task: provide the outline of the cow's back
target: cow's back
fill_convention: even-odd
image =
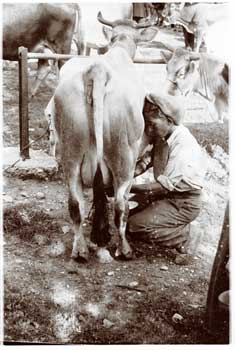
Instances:
[[[42,11],[42,4],[30,3],[32,4],[4,4],[3,7],[3,59],[18,59],[18,53],[17,51],[19,46],[23,45],[30,50],[38,43],[40,37],[44,37],[44,32],[43,27],[41,32],[38,32],[38,23],[40,23],[40,19]]]
[[[93,105],[92,98],[92,91],[87,93],[86,82],[86,76],[97,64],[102,66],[105,71],[108,72],[109,79],[104,91],[103,106],[103,160],[107,163],[109,168],[115,169],[117,165],[122,163],[128,153],[129,148],[133,146],[137,148],[140,143],[144,128],[144,121],[142,113],[145,95],[145,91],[136,71],[133,67],[135,65],[126,65],[117,71],[109,64],[109,60],[105,60],[105,56],[97,56],[85,59],[75,58],[67,62],[61,69],[60,81],[55,93],[55,101],[57,112],[55,123],[56,129],[60,139],[63,144],[64,156],[72,154],[73,150],[75,158],[79,154],[84,157],[83,168],[90,169],[95,163],[94,136],[92,114],[95,111],[90,107]],[[90,184],[91,178],[83,176],[85,184]],[[89,82],[91,87],[93,82]],[[99,79],[99,75],[95,78]]]
[[[69,53],[75,22],[75,11],[73,5],[46,3],[31,3],[27,4],[3,4],[3,59],[16,60],[18,59],[18,47],[23,46],[27,47],[29,51],[33,51],[38,44],[42,43],[46,43],[52,51],[59,53]]]
[[[106,95],[104,101],[105,106],[104,125],[104,129],[108,125],[109,130],[107,130],[112,136],[113,141],[117,142],[117,130],[123,133],[128,138],[127,141],[131,146],[137,139],[141,137],[143,129],[143,119],[142,112],[146,91],[144,85],[143,78],[140,74],[130,58],[127,56],[125,51],[121,51],[117,49],[117,55],[109,55],[109,52],[105,56],[105,64],[107,68],[111,72],[111,78],[107,87]]]
[[[206,75],[207,83],[208,85],[212,94],[226,100],[228,104],[228,68],[227,64],[223,61],[217,58],[213,55],[207,54],[201,54],[200,65],[200,71],[206,73],[200,73],[203,74],[202,80]]]
[[[180,13],[180,17],[187,22],[194,23],[197,25],[201,25],[203,24],[210,25],[222,20],[224,20],[228,18],[228,10],[229,12],[228,4],[224,3],[215,4],[211,3],[212,4],[206,3],[196,3],[198,4],[193,4],[188,6],[184,6]]]
[[[84,87],[86,74],[95,64],[101,64],[109,74],[110,78],[105,88],[104,103],[104,131],[109,131],[112,136],[112,130],[120,129],[123,123],[128,129],[134,129],[139,138],[141,136],[143,124],[139,120],[143,118],[141,113],[143,106],[146,91],[144,87],[143,82],[132,62],[126,63],[120,66],[120,61],[115,62],[115,60],[105,59],[105,56],[98,56],[94,57],[87,57],[86,59],[74,58],[69,61],[61,68],[59,85],[56,90],[56,95],[66,107],[73,101],[79,112],[81,107],[83,112],[86,108],[87,98]],[[86,113],[79,114],[79,121],[85,124],[87,119]],[[73,113],[65,117],[67,118],[77,118]]]

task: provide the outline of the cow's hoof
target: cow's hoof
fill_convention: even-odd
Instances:
[[[100,263],[111,263],[113,261],[113,257],[110,255],[109,251],[105,248],[99,248],[96,253],[96,255]]]
[[[117,258],[122,255],[122,253],[120,249],[118,247],[115,252],[115,257],[117,257]]]
[[[30,102],[34,99],[35,95],[36,94],[31,94],[29,97],[28,101]]]
[[[97,244],[96,244],[89,240],[85,241],[87,242],[87,246],[89,251],[94,252],[96,252],[98,248]]]
[[[71,254],[71,258],[77,262],[81,263],[88,262],[89,255],[88,252],[81,253],[81,252],[77,254],[73,253]]]
[[[187,252],[187,247],[183,245],[180,245],[176,247],[177,252],[181,254],[187,254],[188,250]]]
[[[129,244],[128,243],[123,245],[122,253],[125,257],[127,260],[133,259],[132,258],[132,250]]]
[[[54,157],[55,159],[55,152],[54,152],[50,150],[49,150],[48,154],[50,157]]]
[[[133,256],[132,251],[128,251],[128,252],[124,254],[119,248],[117,248],[115,253],[115,257],[119,260],[129,260],[133,259]]]
[[[78,274],[79,270],[78,271],[78,266],[77,262],[73,259],[70,259],[67,265],[66,264],[66,269],[69,274]]]
[[[133,257],[132,251],[128,251],[127,253],[123,254],[126,260],[131,260]]]
[[[73,256],[72,258],[73,260],[78,263],[87,263],[88,262],[88,258],[83,257],[79,255],[75,258]]]

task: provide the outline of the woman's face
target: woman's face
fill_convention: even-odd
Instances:
[[[153,110],[148,112],[148,115],[146,119],[146,131],[147,135],[155,137],[165,138],[168,134],[171,128],[171,125],[169,121],[159,108]]]

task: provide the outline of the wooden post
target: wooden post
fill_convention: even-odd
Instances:
[[[19,116],[20,138],[20,154],[23,160],[29,159],[29,133],[28,110],[28,67],[27,61],[28,49],[23,47],[19,47],[18,50],[19,73]]]
[[[207,297],[206,316],[206,324],[210,332],[212,332],[216,329],[219,329],[219,324],[221,329],[223,329],[223,333],[225,331],[224,327],[225,323],[229,324],[229,312],[224,311],[222,314],[219,308],[219,302],[218,297],[220,293],[224,291],[229,290],[230,279],[229,278],[229,273],[226,269],[226,265],[228,261],[229,257],[229,217],[230,212],[228,203],[226,210],[221,234],[217,249],[217,253],[214,259],[210,280]]]

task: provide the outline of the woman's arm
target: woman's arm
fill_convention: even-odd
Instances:
[[[151,196],[164,195],[168,193],[169,191],[165,188],[158,182],[153,182],[155,183],[137,184],[132,185],[130,192],[133,193],[140,193],[147,194]]]

